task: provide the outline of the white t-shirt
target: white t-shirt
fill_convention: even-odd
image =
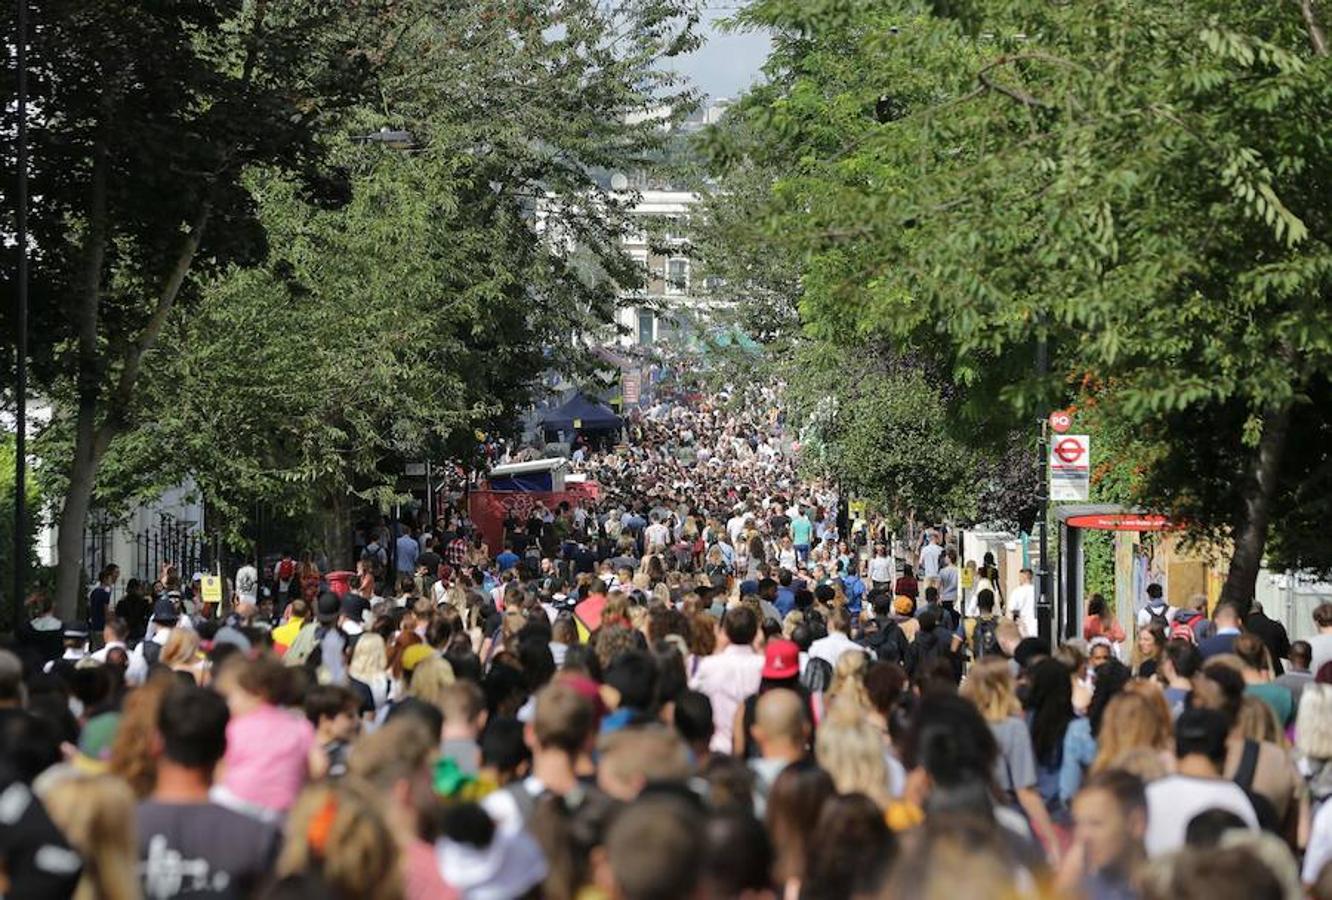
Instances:
[[[1319,633],[1308,639],[1311,649],[1311,662],[1310,671],[1316,674],[1322,665],[1332,660],[1332,634]]]
[[[888,556],[875,556],[870,561],[868,565],[868,575],[871,581],[876,582],[887,582],[891,580],[893,572],[893,562]]]
[[[1148,784],[1146,790],[1148,805],[1148,824],[1145,842],[1150,857],[1161,857],[1184,847],[1187,827],[1192,819],[1200,813],[1213,809],[1221,809],[1233,812],[1246,822],[1250,829],[1257,830],[1259,825],[1252,803],[1240,787],[1229,780],[1201,778],[1179,775],[1171,775]]]
[[[1163,604],[1158,607],[1145,606],[1139,610],[1136,616],[1136,624],[1139,630],[1145,628],[1151,623],[1153,615],[1153,610],[1159,611],[1168,624],[1172,621],[1177,612],[1175,608]]]
[[[865,652],[863,647],[853,641],[843,633],[832,631],[825,637],[815,641],[811,644],[809,652],[810,657],[825,660],[835,671],[838,660],[844,653],[852,651]]]
[[[1302,879],[1307,885],[1316,882],[1322,869],[1332,858],[1332,802],[1324,802],[1314,817],[1302,868]]]
[[[1018,621],[1023,637],[1033,637],[1038,636],[1038,629],[1034,585],[1024,584],[1016,587],[1008,600],[1008,607],[1010,614]]]
[[[644,530],[645,546],[649,548],[656,546],[666,547],[670,541],[670,532],[669,527],[659,522],[655,522]]]
[[[921,550],[919,556],[922,577],[935,577],[939,575],[940,569],[940,562],[943,552],[942,548],[939,544],[929,543]]]

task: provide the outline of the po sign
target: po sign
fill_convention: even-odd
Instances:
[[[1051,413],[1048,420],[1050,429],[1057,434],[1064,434],[1068,432],[1072,424],[1072,415],[1067,411],[1059,410]]]

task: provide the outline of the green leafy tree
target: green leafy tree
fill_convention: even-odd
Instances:
[[[759,0],[742,17],[778,30],[771,70],[775,84],[741,104],[757,136],[735,150],[748,157],[776,152],[791,165],[775,178],[764,230],[775,245],[806,260],[801,315],[817,328],[885,333],[906,344],[929,340],[981,418],[1027,416],[1074,399],[1088,377],[1103,386],[1102,401],[1155,448],[1144,457],[1143,495],[1184,514],[1198,535],[1223,536],[1233,549],[1224,598],[1249,600],[1272,526],[1278,530],[1277,547],[1295,546],[1303,517],[1278,513],[1283,483],[1296,482],[1315,460],[1290,448],[1295,428],[1319,434],[1324,413],[1313,402],[1332,359],[1332,258],[1327,210],[1320,199],[1332,162],[1318,127],[1332,92],[1325,37],[1314,5],[1191,1],[1167,4],[1122,0],[1053,5],[1026,0],[974,0],[966,5]],[[1170,465],[1204,438],[1225,449],[1198,462],[1206,471]],[[1034,374],[1030,361],[1041,338],[1051,348],[1049,376]]]
[[[575,336],[608,322],[621,286],[633,285],[640,272],[618,248],[626,207],[601,188],[592,172],[649,160],[664,138],[653,112],[663,103],[682,116],[692,98],[657,62],[694,45],[691,5],[673,0],[640,0],[608,9],[594,2],[410,3],[311,5],[303,48],[287,18],[304,7],[274,11],[261,2],[210,17],[177,53],[248,116],[245,127],[266,137],[261,149],[245,142],[198,190],[214,226],[189,231],[200,239],[176,269],[175,295],[144,325],[130,389],[113,391],[90,375],[85,391],[52,378],[59,416],[43,442],[47,455],[63,462],[52,481],[66,498],[61,533],[73,535],[61,558],[78,558],[76,523],[92,501],[111,509],[190,476],[209,499],[210,519],[240,536],[246,513],[257,500],[318,513],[332,558],[342,555],[349,492],[382,504],[392,497],[404,462],[433,454],[463,456],[474,446],[474,430],[499,431],[529,402],[545,369],[583,364]],[[154,191],[184,192],[195,168],[162,185],[151,180],[172,162],[144,152],[130,160],[144,205]],[[408,149],[353,145],[347,138],[382,125],[408,130]],[[239,29],[243,38],[241,67],[202,52]],[[222,180],[236,216],[219,227],[213,194]],[[148,113],[131,104],[119,128],[129,141]],[[107,228],[117,228],[125,207],[106,210]],[[87,407],[92,439],[73,411]],[[99,353],[118,353],[115,341],[98,341]],[[270,107],[279,124],[253,118]],[[337,54],[321,60],[321,39]],[[109,244],[117,253],[137,235]]]
[[[31,189],[33,382],[53,403],[57,428],[65,429],[69,451],[60,494],[57,599],[62,616],[72,613],[77,598],[81,541],[100,466],[110,446],[144,412],[136,407],[143,372],[175,311],[198,297],[196,275],[262,257],[264,238],[254,219],[254,201],[242,180],[247,166],[272,163],[299,174],[314,196],[327,196],[319,135],[364,95],[374,63],[392,48],[396,17],[393,4],[215,0],[186,3],[130,4],[109,0],[36,0],[30,60],[33,108],[43,127],[33,128]],[[13,181],[13,147],[3,154],[6,190]],[[15,108],[4,106],[4,132],[13,134]],[[5,72],[7,96],[15,74],[11,65]]]
[[[36,570],[37,561],[32,549],[36,533],[36,518],[30,514],[27,518],[28,533],[22,545],[28,549],[27,555],[20,560],[16,560],[10,548],[14,546],[14,539],[16,486],[15,481],[15,437],[8,435],[0,437],[0,516],[0,544],[6,550],[0,557],[0,581],[4,588],[4,595],[8,596],[8,587],[13,584],[15,564],[22,565],[29,574]],[[2,603],[0,607],[0,631],[12,631],[13,625],[12,616],[16,608],[15,603]],[[40,508],[41,496],[35,482],[30,480],[26,482],[27,508],[31,510]],[[27,584],[33,580],[29,576]]]

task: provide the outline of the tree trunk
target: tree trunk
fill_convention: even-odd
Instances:
[[[336,490],[327,494],[322,509],[322,524],[324,551],[333,570],[346,570],[352,568],[349,550],[350,540],[349,536],[350,526],[346,493]]]
[[[90,509],[98,460],[94,447],[96,400],[81,401],[76,428],[75,455],[71,468],[67,492],[61,510],[58,527],[56,593],[54,598],[57,616],[63,620],[75,618],[80,593],[83,565],[84,535]]]
[[[1255,451],[1243,493],[1244,515],[1242,523],[1233,536],[1234,546],[1227,576],[1220,597],[1221,602],[1233,602],[1246,609],[1254,598],[1257,578],[1261,567],[1279,472],[1289,430],[1291,407],[1287,405],[1264,416],[1260,442]]]
[[[78,604],[83,557],[83,541],[100,455],[97,451],[97,417],[103,370],[98,344],[98,332],[105,254],[108,238],[107,184],[109,175],[108,150],[105,134],[100,129],[93,150],[93,165],[89,188],[88,225],[79,295],[75,388],[77,401],[73,454],[68,489],[61,511],[58,527],[56,594],[54,598],[56,613],[62,619],[73,618]],[[107,89],[100,100],[101,128],[111,120],[113,103],[111,91]]]

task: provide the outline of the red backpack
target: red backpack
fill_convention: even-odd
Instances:
[[[1186,613],[1182,611],[1177,613],[1169,628],[1168,639],[1173,640],[1184,640],[1196,645],[1197,639],[1193,626],[1203,615],[1198,612]]]

